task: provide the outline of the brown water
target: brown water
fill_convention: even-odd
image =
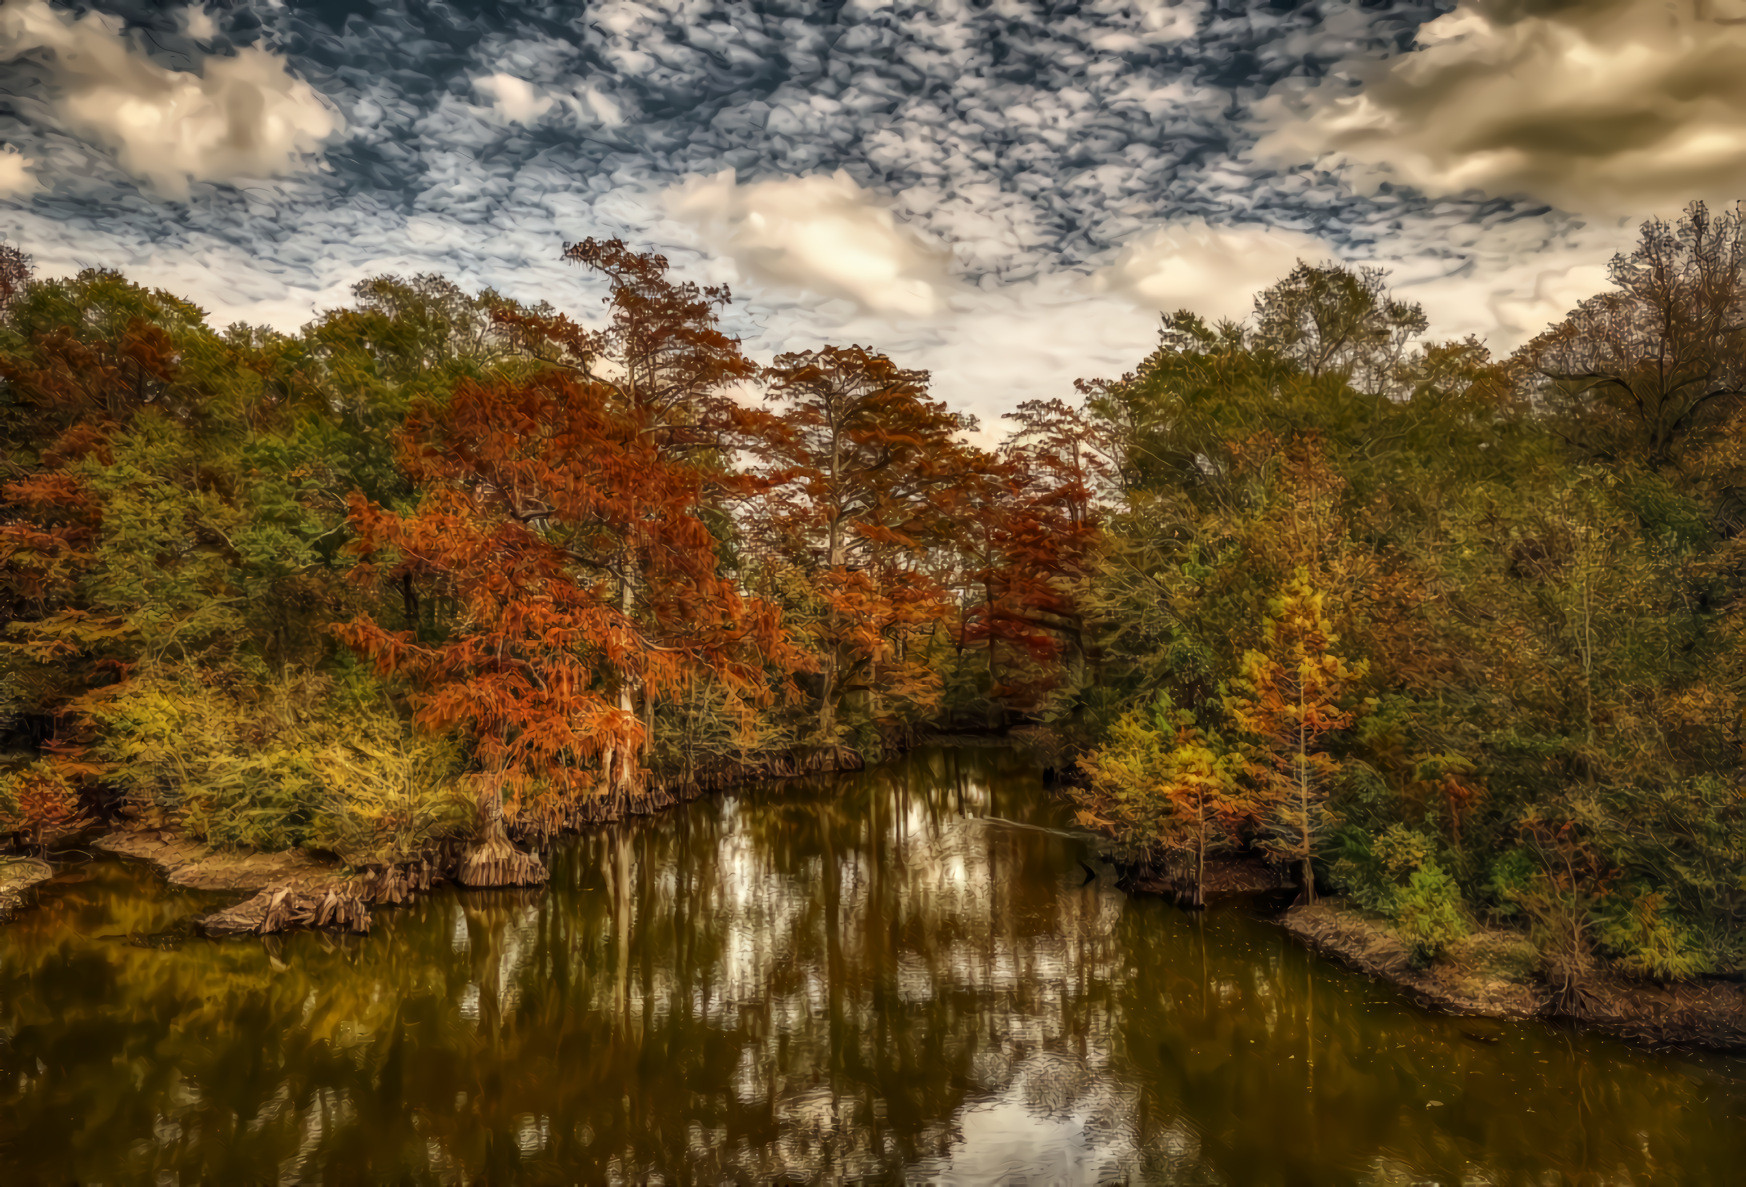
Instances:
[[[1239,908],[1193,916],[1085,877],[1095,847],[1061,830],[1066,818],[1032,771],[1001,751],[930,751],[863,775],[700,802],[665,817],[585,836],[554,854],[554,884],[539,893],[439,893],[410,909],[380,912],[370,938],[340,941],[314,935],[218,942],[188,936],[185,922],[215,900],[171,890],[138,866],[92,863],[48,886],[42,906],[0,931],[0,1183],[815,1182],[1318,1184],[1717,1183],[1746,1181],[1746,1061],[1660,1054],[1554,1028],[1444,1018],[1417,1011],[1394,992],[1309,955]]]

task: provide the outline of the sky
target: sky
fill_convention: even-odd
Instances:
[[[221,323],[242,319],[294,330],[372,274],[429,272],[595,317],[601,293],[558,257],[564,243],[603,235],[662,250],[682,277],[732,286],[728,323],[756,357],[828,343],[865,343],[933,373],[935,392],[991,423],[1021,399],[1071,395],[1073,380],[1127,372],[1154,346],[1161,311],[1244,317],[1255,293],[1303,258],[1387,267],[1398,294],[1424,303],[1437,335],[1478,334],[1507,351],[1606,285],[1606,264],[1645,217],[1746,196],[1746,0],[934,0],[666,0],[541,3],[530,0],[230,0],[205,4],[0,0],[0,235],[29,252],[47,276],[102,265],[195,299]]]

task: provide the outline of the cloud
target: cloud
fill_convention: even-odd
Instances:
[[[11,0],[0,8],[0,61],[40,54],[46,61],[47,103],[53,119],[68,130],[113,150],[120,167],[167,197],[187,199],[193,181],[232,182],[284,175],[299,169],[341,124],[337,111],[308,84],[290,74],[283,58],[254,47],[243,47],[231,56],[204,56],[199,73],[164,68],[94,12],[78,17],[52,9],[44,0]],[[190,14],[190,29],[200,23]]]
[[[1210,319],[1242,320],[1251,312],[1253,295],[1287,274],[1299,259],[1322,260],[1334,254],[1327,243],[1301,232],[1258,224],[1213,226],[1201,218],[1165,225],[1127,244],[1113,263],[1095,273],[1094,284],[1101,291],[1117,294],[1144,308],[1167,314],[1185,308]]]
[[[29,193],[38,188],[38,184],[30,169],[36,162],[10,146],[0,146],[0,199],[18,197]]]
[[[1584,299],[1610,287],[1608,264],[1615,253],[1628,250],[1636,237],[1632,219],[1599,219],[1555,225],[1542,218],[1511,218],[1491,223],[1447,220],[1442,225],[1422,229],[1417,250],[1372,260],[1390,269],[1390,284],[1399,296],[1423,304],[1433,337],[1481,336],[1497,352],[1509,351],[1558,321]]]
[[[508,74],[499,72],[474,80],[474,87],[491,100],[495,110],[513,123],[530,124],[536,121],[553,107],[555,101],[550,97],[539,94],[528,82]]]
[[[599,293],[557,258],[563,240],[616,235],[666,253],[679,277],[734,284],[729,323],[757,357],[826,342],[863,342],[934,373],[935,390],[998,429],[1000,413],[1027,396],[1070,395],[1073,377],[1125,372],[1156,344],[1158,311],[1188,304],[1211,316],[1246,314],[1252,292],[1284,274],[1299,255],[1391,265],[1405,294],[1428,303],[1440,332],[1538,330],[1631,234],[1612,230],[1603,248],[1571,236],[1572,216],[1521,203],[1431,199],[1401,187],[1358,194],[1336,174],[1278,169],[1250,157],[1252,102],[1290,78],[1317,79],[1348,62],[1397,56],[1452,0],[1392,0],[1384,4],[1001,0],[884,0],[819,6],[783,0],[598,0],[586,9],[543,0],[365,5],[227,4],[194,10],[130,0],[103,0],[103,9],[131,13],[128,35],[84,18],[135,62],[195,86],[234,44],[273,50],[283,76],[304,79],[345,117],[345,139],[325,148],[321,169],[272,186],[194,185],[187,203],[150,202],[114,165],[113,142],[77,131],[59,108],[68,85],[56,51],[37,48],[10,65],[0,39],[0,71],[23,78],[0,113],[0,133],[50,186],[23,202],[0,202],[0,234],[32,251],[44,275],[96,263],[187,294],[225,319],[260,319],[291,330],[370,273],[431,271],[593,316]],[[38,0],[0,0],[0,15],[52,12]]]
[[[1356,71],[1357,89],[1335,81],[1304,89],[1281,87],[1256,111],[1272,130],[1257,147],[1264,158],[1348,163],[1363,182],[1402,181],[1434,196],[1470,193],[1541,200],[1571,211],[1605,213],[1665,211],[1695,198],[1730,200],[1746,192],[1746,3],[1741,0],[1462,0],[1456,9],[1420,27],[1414,49]]]
[[[205,8],[197,4],[190,4],[180,15],[182,29],[191,38],[202,41],[210,41],[218,36],[218,27],[214,18]]]
[[[693,177],[665,193],[666,208],[673,217],[697,230],[709,246],[731,259],[744,277],[769,285],[844,299],[866,312],[924,318],[937,312],[953,284],[948,268],[950,255],[899,223],[887,202],[857,185],[845,172],[738,184],[731,168],[709,177]]]

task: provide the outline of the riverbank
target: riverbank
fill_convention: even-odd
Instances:
[[[194,920],[195,926],[211,936],[262,934],[311,927],[366,933],[370,930],[370,903],[379,901],[384,879],[380,875],[348,874],[337,861],[324,861],[300,849],[268,853],[218,850],[168,829],[128,826],[95,838],[91,844],[99,851],[151,865],[170,885],[199,891],[249,893],[252,897]]]
[[[1624,1038],[1654,1045],[1696,1046],[1726,1051],[1746,1051],[1746,983],[1714,980],[1664,984],[1624,978],[1599,969],[1567,988],[1550,985],[1541,973],[1538,953],[1524,936],[1501,929],[1479,929],[1453,946],[1447,954],[1423,968],[1413,967],[1408,948],[1386,920],[1335,899],[1291,908],[1274,920],[1303,944],[1367,975],[1403,988],[1424,1008],[1465,1016],[1520,1020],[1535,1018],[1575,1021]]]
[[[214,848],[169,827],[126,820],[84,842],[99,852],[149,865],[170,885],[191,890],[248,895],[239,902],[193,920],[195,928],[213,937],[319,929],[368,934],[374,906],[405,904],[438,884],[491,885],[465,876],[466,849],[453,841],[441,845],[434,859],[396,866],[357,868],[336,855],[322,856],[300,849],[266,852]],[[750,762],[724,763],[694,771],[688,779],[651,782],[648,792],[620,811],[579,816],[566,831],[571,833],[633,817],[659,814],[704,796],[727,794],[761,783],[845,773],[864,769],[866,763],[858,753],[841,747],[802,754],[774,755]],[[48,861],[0,855],[0,924],[31,902],[31,889],[55,876],[57,869]],[[1014,746],[1004,735],[914,737],[902,745],[887,741],[887,752],[898,753],[914,745]]]
[[[9,922],[17,912],[30,902],[32,889],[55,876],[55,868],[47,862],[36,858],[0,856],[0,923]]]

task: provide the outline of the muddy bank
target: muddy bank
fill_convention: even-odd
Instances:
[[[1546,1013],[1550,996],[1533,972],[1538,955],[1525,940],[1505,933],[1485,932],[1464,939],[1449,958],[1415,969],[1409,949],[1386,921],[1339,902],[1325,900],[1314,905],[1292,907],[1276,919],[1285,930],[1316,951],[1334,957],[1357,970],[1406,989],[1422,1006],[1458,1014],[1516,1019],[1532,1018]]]
[[[0,923],[9,922],[16,912],[29,902],[33,888],[55,876],[55,870],[48,862],[33,858],[0,856]]]
[[[1570,1019],[1633,1040],[1660,1045],[1690,1045],[1730,1051],[1746,1050],[1746,983],[1710,980],[1659,985],[1597,971],[1570,986],[1548,984],[1539,970],[1538,954],[1521,935],[1501,930],[1481,930],[1454,945],[1448,954],[1424,968],[1413,968],[1408,949],[1386,921],[1337,900],[1290,908],[1276,922],[1306,945],[1368,975],[1404,988],[1424,1007],[1461,1015],[1510,1019]]]
[[[516,860],[514,875],[491,876],[478,870],[481,847],[446,843],[435,860],[356,871],[335,858],[324,859],[301,849],[274,852],[230,851],[214,848],[171,829],[130,822],[90,842],[97,851],[150,864],[172,885],[198,891],[249,893],[249,898],[194,920],[196,927],[211,936],[265,934],[314,928],[369,933],[373,906],[402,904],[444,882],[476,887],[539,884],[546,876],[538,842],[552,840],[551,835],[500,841],[499,848]],[[728,793],[754,783],[861,769],[865,764],[856,752],[839,747],[745,763],[724,763],[693,771],[687,779],[652,782],[632,801],[580,816],[563,833],[660,811],[703,795]],[[54,875],[44,862],[45,872],[38,882]],[[9,901],[0,889],[0,908]],[[0,923],[11,916],[0,911]]]
[[[171,830],[152,828],[122,828],[95,838],[91,843],[94,849],[118,856],[144,861],[156,867],[171,885],[199,891],[256,891],[274,884],[315,885],[340,880],[338,866],[322,862],[300,849],[271,853],[218,850]]]
[[[221,851],[170,830],[130,826],[98,837],[91,843],[98,851],[151,864],[171,885],[211,892],[253,892],[250,898],[197,919],[194,924],[209,935],[265,934],[313,927],[364,933],[370,929],[370,905],[381,900],[384,878],[381,874],[350,875],[335,862],[325,862],[300,849],[270,853]]]

